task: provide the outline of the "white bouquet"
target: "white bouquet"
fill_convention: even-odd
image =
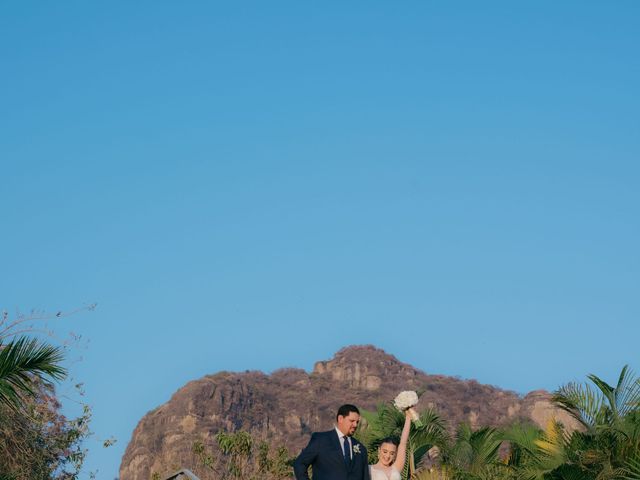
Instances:
[[[417,405],[419,400],[416,391],[404,391],[397,395],[394,401],[394,406],[403,413],[408,410],[412,420],[417,426],[422,426],[418,414],[413,407]]]

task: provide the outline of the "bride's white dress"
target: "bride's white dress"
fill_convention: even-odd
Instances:
[[[385,472],[376,468],[372,465],[370,465],[370,472],[371,480],[401,480],[401,476],[400,472],[393,467],[391,467],[390,475],[388,478]]]

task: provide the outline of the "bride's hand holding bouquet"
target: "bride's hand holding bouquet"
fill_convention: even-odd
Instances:
[[[397,395],[394,401],[394,406],[400,411],[407,414],[412,420],[417,427],[421,427],[422,423],[417,412],[414,407],[418,404],[419,399],[417,393],[414,391],[404,391]]]

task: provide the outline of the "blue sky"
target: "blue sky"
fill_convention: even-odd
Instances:
[[[624,363],[638,368],[640,237],[639,33],[640,5],[637,1],[435,2],[66,2],[4,2],[0,7],[0,157],[2,178],[0,306],[9,310],[68,309],[98,301],[97,311],[66,318],[55,327],[62,335],[73,329],[91,342],[71,366],[75,377],[85,382],[87,401],[93,406],[95,439],[86,466],[108,480],[116,476],[122,453],[138,420],[188,381],[220,370],[273,369],[290,365],[307,369],[347,344],[374,344],[427,372],[459,375],[524,393],[537,388],[551,389],[594,372],[613,382]],[[109,450],[100,449],[97,441],[113,434],[119,442]]]

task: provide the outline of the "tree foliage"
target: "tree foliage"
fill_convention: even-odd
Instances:
[[[294,459],[283,445],[274,449],[266,440],[257,440],[249,433],[244,431],[232,432],[219,432],[214,438],[216,443],[208,444],[204,441],[195,441],[191,447],[194,458],[192,469],[202,480],[233,480],[237,479],[250,480],[282,480],[291,478],[293,474],[292,463]]]
[[[81,414],[76,418],[69,419],[60,413],[61,406],[50,386],[40,385],[35,395],[24,400],[23,404],[19,410],[6,405],[0,406],[0,477],[15,480],[53,479],[58,480],[69,480],[77,478],[87,452],[83,447],[83,441],[89,434],[89,423],[92,411],[85,405]]]
[[[615,385],[610,385],[595,375],[588,375],[589,382],[583,384],[569,383],[554,392],[553,401],[578,421],[583,428],[569,432],[561,423],[552,418],[543,429],[531,424],[518,423],[499,429],[488,427],[474,429],[463,423],[451,436],[443,426],[436,422],[438,435],[427,438],[423,446],[436,445],[440,451],[436,462],[425,462],[425,448],[414,449],[413,455],[417,469],[404,471],[403,479],[419,480],[640,480],[640,381],[624,366]],[[395,415],[393,407],[386,405],[378,408],[377,412],[366,412],[362,437],[369,448],[375,450],[381,437],[398,433],[393,419]],[[412,438],[420,431],[412,426]]]
[[[23,396],[35,396],[35,385],[39,383],[50,386],[52,380],[63,380],[66,375],[66,369],[61,366],[63,355],[60,348],[40,341],[35,338],[29,338],[25,336],[21,336],[5,344],[0,339],[0,403],[15,409],[23,407]]]
[[[52,314],[33,312],[29,315],[18,314],[15,318],[10,318],[7,312],[3,312],[0,318],[0,480],[69,480],[78,478],[87,452],[83,447],[83,441],[90,434],[89,425],[91,410],[89,406],[81,402],[82,411],[77,418],[67,418],[61,412],[61,405],[55,391],[54,383],[63,380],[68,372],[62,365],[64,359],[63,348],[40,338],[46,332],[52,339],[54,333],[42,327],[41,322],[66,316],[82,310],[93,310],[94,304],[69,313],[59,312]]]

